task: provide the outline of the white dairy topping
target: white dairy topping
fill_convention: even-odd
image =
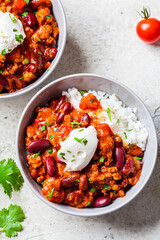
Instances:
[[[86,167],[88,165],[92,158],[96,150],[98,142],[97,133],[96,129],[92,126],[87,127],[89,128],[82,128],[74,129],[66,140],[60,143],[61,147],[57,154],[58,158],[66,163],[66,167],[65,170],[74,171],[79,171]]]
[[[0,10],[0,54],[3,53],[3,55],[10,52],[19,45],[23,42],[26,36],[23,27],[22,22],[16,18],[13,14],[9,13],[10,12],[2,13]]]

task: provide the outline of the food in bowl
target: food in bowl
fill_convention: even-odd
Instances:
[[[57,51],[57,43],[59,31],[57,23],[53,15],[52,8],[52,2],[49,0],[17,0],[11,1],[5,0],[0,2],[0,94],[14,92],[23,88],[37,80],[51,64],[51,61],[56,57]]]
[[[75,87],[66,91],[62,92],[62,96],[58,99],[52,99],[45,107],[37,107],[35,111],[37,115],[33,123],[26,128],[26,137],[25,142],[27,150],[26,158],[31,176],[37,182],[42,185],[42,192],[47,200],[55,203],[68,205],[76,208],[95,207],[102,207],[112,203],[116,199],[120,197],[124,197],[127,190],[136,184],[140,178],[143,164],[142,160],[148,135],[144,125],[136,117],[136,110],[125,106],[118,98],[115,94],[109,95],[100,91],[78,91]]]

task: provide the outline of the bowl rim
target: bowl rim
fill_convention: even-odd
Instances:
[[[38,86],[46,80],[51,74],[54,70],[58,64],[61,58],[64,51],[64,49],[66,44],[67,34],[67,21],[63,5],[62,6],[61,0],[57,0],[55,1],[59,4],[60,10],[62,14],[62,20],[64,24],[63,36],[62,41],[62,45],[61,50],[54,60],[52,60],[52,62],[54,61],[53,65],[49,67],[49,72],[45,71],[46,75],[44,76],[43,77],[44,72],[40,77],[41,79],[39,80],[38,78],[36,81],[29,85],[24,88],[21,89],[17,91],[12,93],[0,94],[0,99],[8,99],[12,98],[25,94],[30,91],[37,87]],[[54,0],[50,0],[52,1]]]
[[[156,131],[154,123],[150,113],[147,108],[146,106],[140,98],[129,88],[120,82],[118,82],[115,80],[108,79],[108,78],[104,76],[91,73],[80,73],[76,74],[73,74],[65,76],[64,76],[53,81],[45,86],[34,95],[27,104],[22,113],[18,124],[16,136],[16,155],[17,163],[19,167],[23,177],[28,186],[37,197],[49,206],[63,213],[75,216],[90,217],[99,216],[103,215],[108,214],[117,210],[128,204],[130,202],[139,194],[146,184],[151,176],[153,172],[156,163],[158,152],[158,140]],[[75,77],[81,77],[81,76],[85,77],[86,76],[102,78],[112,83],[114,83],[122,87],[127,91],[133,95],[143,106],[148,114],[148,118],[149,117],[152,124],[153,130],[153,134],[155,143],[155,149],[153,157],[153,163],[149,173],[144,180],[141,185],[137,190],[134,195],[129,198],[127,202],[123,202],[118,206],[113,209],[108,210],[107,212],[105,208],[97,208],[102,210],[98,212],[97,213],[93,212],[88,213],[82,212],[80,212],[82,210],[78,208],[79,212],[73,212],[72,211],[70,206],[64,210],[64,209],[61,208],[61,204],[54,204],[46,199],[37,192],[28,179],[23,170],[20,159],[18,146],[19,134],[19,130],[22,123],[22,121],[26,111],[30,105],[37,97],[41,95],[41,93],[54,84],[64,80],[67,79]]]

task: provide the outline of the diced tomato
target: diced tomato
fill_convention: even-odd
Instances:
[[[38,125],[43,124],[45,124],[45,120],[41,119],[36,119],[35,118],[34,123]]]
[[[97,135],[101,137],[104,137],[109,135],[113,135],[113,133],[111,129],[108,124],[104,123],[100,124],[97,124],[95,127],[97,131]]]
[[[71,126],[63,126],[62,124],[61,128],[60,133],[61,131],[61,137],[62,139],[68,137],[68,136],[73,129]]]
[[[90,92],[87,96],[83,97],[82,98],[79,106],[80,108],[80,109],[84,110],[88,109],[89,110],[95,110],[100,109],[102,108],[100,103],[96,97],[91,93]]]
[[[14,5],[15,5],[17,9],[21,9],[27,4],[26,1],[22,0],[16,0],[14,1]]]

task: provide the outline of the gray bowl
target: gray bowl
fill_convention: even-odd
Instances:
[[[0,99],[10,98],[18,96],[28,92],[36,87],[46,80],[56,67],[61,58],[62,55],[65,47],[66,41],[67,31],[65,14],[61,3],[60,0],[51,0],[53,4],[53,12],[56,20],[58,24],[59,30],[58,46],[57,51],[58,49],[57,54],[55,58],[52,62],[50,68],[49,66],[49,71],[45,71],[41,77],[31,84],[24,88],[15,92],[11,93],[0,94]]]
[[[125,205],[131,201],[143,188],[147,182],[151,175],[156,162],[158,146],[157,138],[155,128],[151,117],[147,109],[141,100],[129,89],[120,83],[107,79],[103,77],[92,74],[75,74],[73,75],[67,76],[50,83],[37,93],[30,101],[27,105],[23,112],[19,122],[17,133],[16,146],[17,144],[17,161],[23,176],[30,189],[43,201],[51,207],[58,210],[69,214],[81,216],[96,216],[106,214],[114,211]],[[110,94],[114,93],[128,106],[132,108],[136,107],[138,110],[138,117],[141,122],[145,124],[147,130],[149,135],[147,144],[146,149],[143,160],[144,163],[140,179],[136,185],[129,190],[124,198],[119,198],[114,201],[111,205],[105,207],[99,208],[92,208],[78,209],[68,206],[55,204],[46,200],[41,192],[41,188],[31,177],[27,167],[25,159],[26,151],[24,143],[25,134],[25,130],[27,125],[31,124],[34,118],[34,111],[35,107],[39,106],[43,106],[52,98],[57,98],[61,96],[63,90],[67,90],[69,88],[74,86],[79,89],[94,90],[99,90],[107,92]]]

